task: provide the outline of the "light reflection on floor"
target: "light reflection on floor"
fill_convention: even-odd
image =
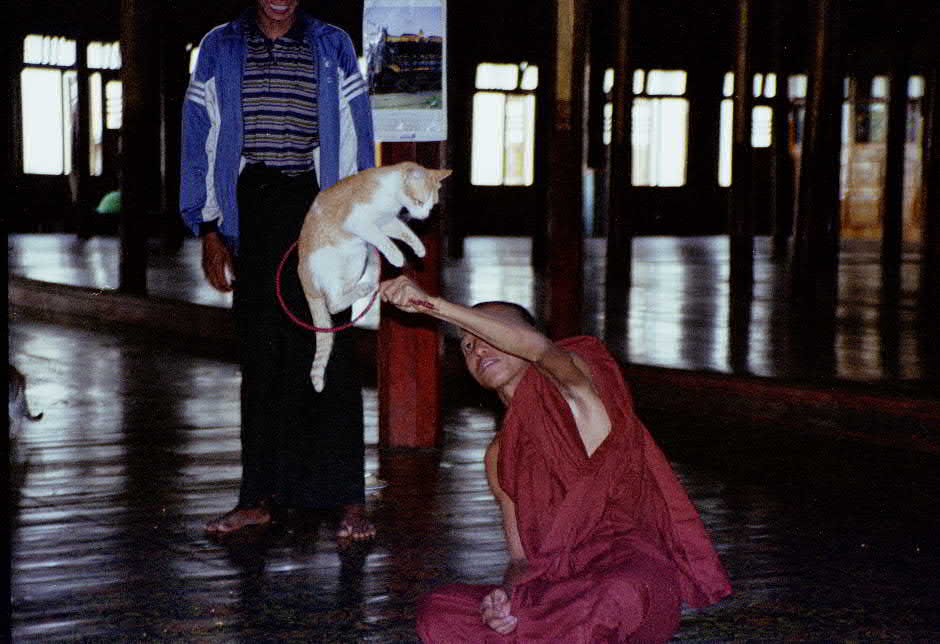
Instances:
[[[918,254],[909,249],[905,251],[899,301],[883,306],[876,243],[845,242],[840,265],[840,299],[832,343],[817,342],[815,322],[801,320],[786,299],[785,266],[771,261],[767,237],[755,240],[755,279],[752,301],[731,305],[728,294],[728,253],[726,237],[638,237],[633,242],[633,283],[630,290],[626,337],[606,338],[623,360],[634,364],[812,380],[834,378],[861,381],[917,381],[928,377],[928,348],[915,307],[918,278]],[[507,299],[533,309],[535,278],[530,264],[531,244],[527,238],[466,238],[464,260],[446,262],[443,277],[447,295],[466,304],[491,299]],[[82,242],[67,234],[11,235],[8,239],[10,274],[48,281],[105,289],[117,287],[118,239],[98,238]],[[176,256],[161,255],[154,243],[148,262],[148,287],[151,295],[222,307],[230,306],[231,296],[214,292],[202,278],[198,240],[189,239]],[[604,239],[588,239],[585,243],[584,332],[604,336]],[[377,328],[378,306],[358,326]],[[743,320],[744,327],[735,327],[735,319]]]

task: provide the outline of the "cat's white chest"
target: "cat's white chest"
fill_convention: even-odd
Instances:
[[[370,249],[368,243],[357,237],[313,251],[309,260],[312,265],[317,287],[321,292],[340,291],[348,290],[362,275]]]

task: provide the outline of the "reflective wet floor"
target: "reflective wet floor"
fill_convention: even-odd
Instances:
[[[376,393],[365,389],[370,510],[380,531],[374,544],[339,550],[332,539],[333,516],[284,514],[272,529],[218,544],[202,534],[203,522],[233,505],[239,477],[238,374],[234,363],[196,356],[134,333],[102,333],[18,318],[9,327],[13,359],[29,377],[29,403],[44,419],[26,425],[23,444],[29,463],[13,514],[12,601],[14,642],[102,641],[271,642],[413,642],[416,597],[443,582],[498,580],[506,560],[496,506],[487,491],[480,457],[496,422],[488,402],[467,390],[446,397],[446,439],[442,450],[379,450],[376,446]],[[713,423],[676,404],[677,411],[641,407],[640,413],[671,458],[714,539],[732,579],[735,596],[702,612],[685,614],[676,641],[936,641],[940,638],[937,473],[938,457],[837,441],[799,440],[759,428]],[[447,361],[445,388],[462,389],[468,384]],[[771,437],[761,446],[741,439],[750,428]]]
[[[380,533],[372,544],[340,550],[332,538],[335,516],[282,512],[273,528],[222,542],[209,541],[201,530],[205,521],[233,506],[239,482],[238,369],[232,360],[142,331],[105,329],[93,322],[63,327],[18,312],[9,322],[10,359],[27,375],[30,404],[43,420],[26,424],[20,447],[25,461],[12,496],[12,633],[15,642],[414,642],[414,606],[420,594],[444,582],[497,582],[506,561],[497,508],[487,492],[481,457],[497,420],[490,399],[480,396],[448,352],[443,365],[444,443],[440,450],[378,449],[376,391],[365,388],[368,506]],[[746,380],[733,399],[706,379],[676,381],[678,371],[633,383],[641,417],[669,456],[712,535],[736,591],[732,597],[701,612],[685,612],[676,642],[745,642],[940,641],[940,449],[940,419],[935,406],[899,404],[898,396],[913,390],[925,401],[937,380],[927,340],[911,304],[912,282],[890,315],[898,324],[878,325],[880,295],[870,287],[873,267],[865,254],[852,254],[841,279],[856,285],[841,305],[838,350],[817,363],[800,354],[773,289],[775,267],[761,263],[747,350],[734,349],[722,285],[722,242],[652,239],[639,249],[629,334],[615,349],[624,361],[679,369],[799,378],[836,393],[851,379],[864,396],[825,398],[756,396],[754,383]],[[468,301],[501,297],[531,303],[532,277],[526,240],[469,240],[466,261],[446,267],[445,278],[454,297]],[[112,287],[114,239],[75,244],[62,235],[11,240],[11,273],[103,289]],[[224,306],[199,280],[198,257],[188,245],[178,257],[152,257],[151,288],[154,295]],[[593,330],[602,307],[591,295],[586,327]],[[872,382],[892,400],[872,397]]]
[[[918,313],[919,253],[913,246],[905,249],[897,295],[888,299],[882,290],[878,243],[846,240],[840,256],[839,295],[831,330],[820,328],[817,319],[806,319],[786,300],[786,265],[771,258],[769,238],[755,239],[753,297],[733,304],[729,299],[728,278],[729,251],[727,237],[639,237],[633,241],[633,284],[623,292],[628,304],[625,322],[611,325],[625,330],[605,337],[615,355],[632,364],[811,381],[831,379],[910,386],[932,381],[933,391],[940,391],[940,348],[931,340],[933,326]],[[10,275],[101,290],[118,288],[119,240],[109,236],[83,241],[66,234],[27,234],[8,237]],[[464,259],[445,263],[442,280],[452,298],[469,303],[490,299],[510,299],[533,309],[535,281],[531,261],[531,241],[526,238],[469,237],[464,242]],[[154,242],[148,260],[148,293],[153,296],[218,307],[230,307],[231,295],[215,292],[202,277],[199,240],[187,239],[178,253],[164,256]],[[598,336],[605,335],[604,302],[605,247],[603,239],[587,239],[585,245],[583,330]],[[372,310],[359,326],[374,328],[378,325],[378,310]]]

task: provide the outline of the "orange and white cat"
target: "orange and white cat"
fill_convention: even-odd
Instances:
[[[369,169],[346,178],[318,194],[306,216],[298,242],[298,272],[315,327],[328,328],[332,325],[331,315],[347,309],[357,300],[369,295],[377,288],[380,275],[380,261],[371,248],[376,247],[393,266],[401,267],[406,259],[393,240],[400,240],[409,246],[419,258],[425,255],[424,245],[399,216],[403,208],[415,219],[426,219],[438,200],[441,181],[451,174],[451,170],[432,170],[412,162],[403,162],[398,164]],[[331,333],[317,331],[315,354],[311,371],[311,381],[318,392],[323,390],[326,366],[332,349],[333,339]]]

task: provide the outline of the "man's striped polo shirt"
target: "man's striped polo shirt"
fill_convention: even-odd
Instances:
[[[317,90],[317,74],[310,46],[305,42],[300,22],[296,22],[289,32],[273,41],[262,35],[253,18],[246,19],[247,55],[243,79],[242,98],[244,125],[244,156],[249,163],[264,163],[287,174],[299,174],[313,169],[313,150],[319,145]]]

